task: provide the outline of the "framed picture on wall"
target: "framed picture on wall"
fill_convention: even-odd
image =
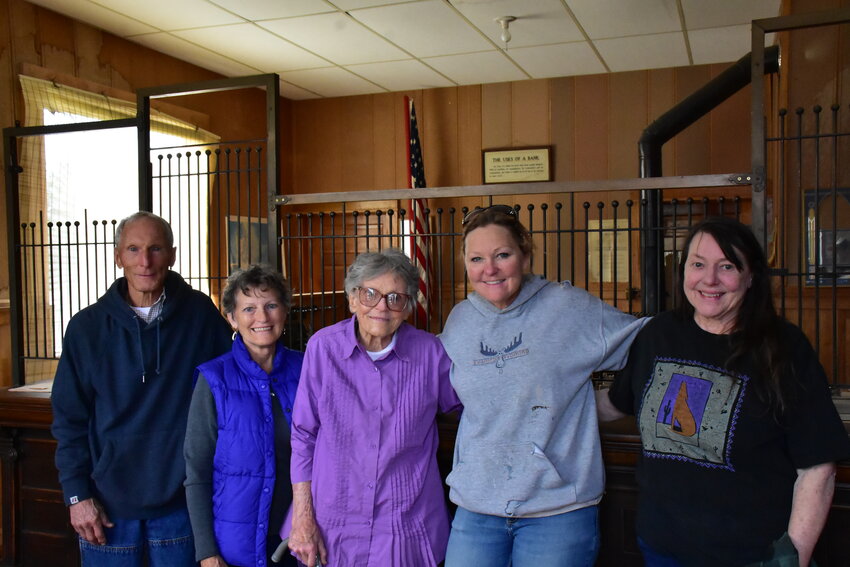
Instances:
[[[228,265],[230,272],[238,268],[245,268],[252,264],[259,263],[268,263],[268,221],[264,218],[228,215],[226,219],[227,251]]]
[[[483,180],[485,184],[502,183],[543,182],[552,180],[551,156],[552,148],[548,146],[483,150]]]
[[[805,191],[805,247],[807,282],[810,286],[816,283],[822,285],[830,285],[834,282],[840,285],[850,285],[850,189]]]

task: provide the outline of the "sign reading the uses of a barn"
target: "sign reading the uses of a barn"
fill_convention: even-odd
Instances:
[[[485,184],[495,183],[535,182],[552,180],[550,161],[551,148],[547,147],[537,148],[519,148],[499,150],[484,150],[483,155],[483,178]]]

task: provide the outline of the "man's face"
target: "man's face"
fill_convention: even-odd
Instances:
[[[128,284],[128,299],[131,304],[138,307],[150,306],[158,299],[163,289],[168,270],[174,264],[176,256],[176,248],[169,247],[166,236],[158,222],[147,218],[141,218],[125,225],[119,243],[115,250],[115,261],[117,266],[122,269]]]

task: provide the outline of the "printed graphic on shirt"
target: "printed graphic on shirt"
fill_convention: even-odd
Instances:
[[[518,349],[522,344],[522,333],[521,333],[513,339],[511,343],[504,347],[493,347],[484,343],[482,340],[480,343],[480,353],[487,358],[477,359],[473,360],[473,365],[478,366],[490,364],[495,364],[501,372],[505,365],[506,361],[512,359],[528,355],[529,348]]]
[[[690,362],[660,358],[655,361],[654,371],[644,393],[638,419],[645,456],[652,458],[664,458],[688,461],[704,466],[735,471],[729,457],[734,441],[734,432],[747,381],[747,377],[739,377],[721,369],[703,366]]]

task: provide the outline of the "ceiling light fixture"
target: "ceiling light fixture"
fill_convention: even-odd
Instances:
[[[502,29],[501,33],[500,38],[505,45],[505,50],[507,50],[507,45],[512,38],[509,28],[510,23],[518,19],[514,16],[503,16],[495,19],[495,21],[499,23]]]

